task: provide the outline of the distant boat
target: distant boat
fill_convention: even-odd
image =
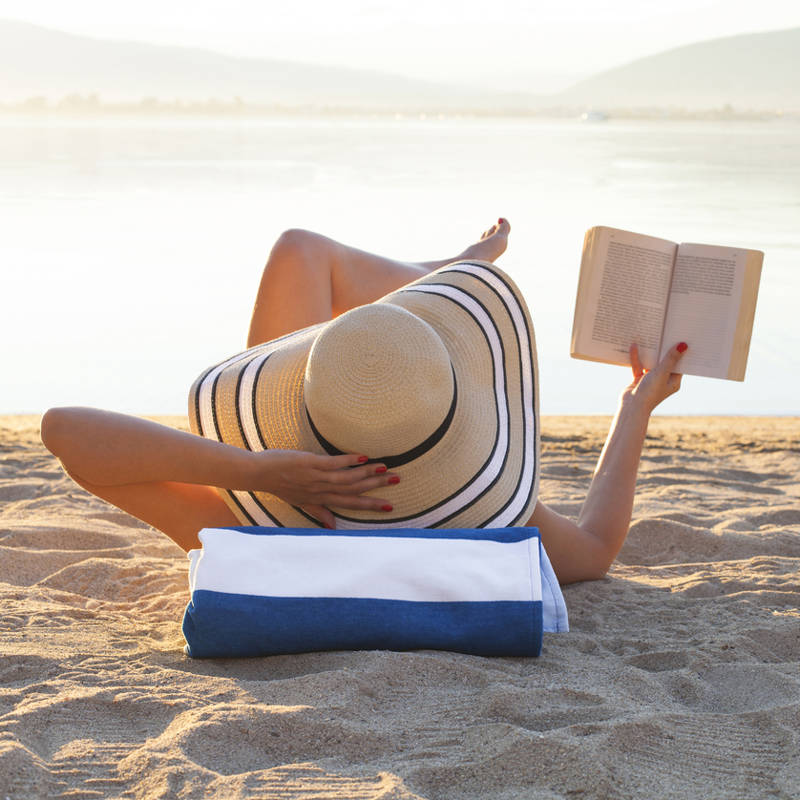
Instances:
[[[581,120],[585,122],[600,122],[605,121],[608,119],[607,115],[603,112],[594,110],[590,110],[581,114]]]

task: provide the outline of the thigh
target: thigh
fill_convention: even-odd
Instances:
[[[333,316],[338,315],[352,308],[371,303],[383,296],[427,274],[430,270],[418,264],[390,259],[372,254],[344,245],[338,245],[331,275],[331,295]]]
[[[201,547],[196,534],[204,527],[222,527],[241,524],[214,487],[173,482],[153,482],[126,484],[114,486],[98,486],[71,475],[76,482],[90,492],[163,532],[187,552],[191,549]]]

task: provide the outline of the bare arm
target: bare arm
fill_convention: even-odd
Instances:
[[[603,578],[624,543],[631,520],[637,473],[651,411],[664,399],[679,389],[681,376],[674,371],[686,347],[680,344],[672,348],[656,368],[646,373],[641,366],[636,347],[631,348],[634,381],[625,389],[576,524],[539,502],[528,524],[537,526],[554,569],[561,583]]]
[[[253,452],[211,440],[137,417],[89,408],[57,408],[47,412],[42,420],[42,438],[46,446],[60,459],[69,473],[99,487],[165,481],[272,493],[295,505],[302,505],[332,524],[331,512],[323,513],[323,506],[380,510],[388,501],[377,498],[362,496],[363,492],[400,480],[374,464],[361,464],[366,457],[357,455],[328,456],[292,451],[272,450]]]

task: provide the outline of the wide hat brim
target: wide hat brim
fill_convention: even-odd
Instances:
[[[489,262],[467,261],[452,263],[376,301],[396,305],[420,317],[435,330],[448,350],[458,388],[455,411],[445,433],[430,447],[391,471],[401,477],[399,484],[370,492],[391,501],[393,512],[373,512],[333,509],[339,529],[400,528],[473,528],[524,525],[534,510],[538,489],[540,436],[538,422],[538,375],[533,327],[525,301],[513,281],[499,268]],[[304,377],[309,351],[326,322],[254,347],[206,370],[191,386],[188,415],[193,432],[250,450],[289,449],[324,454],[325,449],[311,426],[304,401]],[[229,507],[243,524],[288,527],[321,527],[312,516],[268,493],[220,490]]]

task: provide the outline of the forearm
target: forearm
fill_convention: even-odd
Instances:
[[[42,421],[42,438],[49,450],[61,459],[68,471],[97,486],[107,486],[156,481],[171,481],[234,488],[246,488],[252,455],[247,451],[136,417],[88,408],[64,408],[49,410]]]
[[[650,414],[648,409],[632,395],[626,394],[622,399],[594,473],[586,498],[578,518],[578,526],[597,539],[600,549],[610,565],[624,543],[631,521],[637,474]]]

